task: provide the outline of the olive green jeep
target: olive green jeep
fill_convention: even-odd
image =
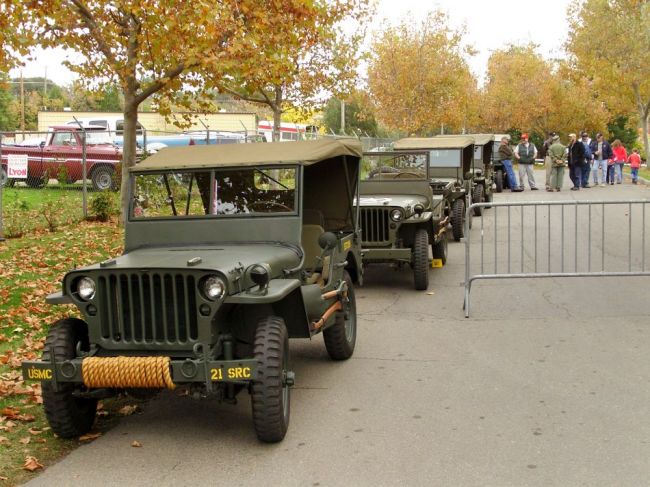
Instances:
[[[328,354],[335,360],[346,360],[353,354],[357,333],[354,285],[362,282],[360,233],[353,201],[358,195],[361,149],[356,141],[323,140],[285,143],[195,146],[164,149],[130,170],[130,206],[125,219],[125,252],[121,256],[66,273],[61,291],[46,298],[50,304],[74,304],[84,319],[67,318],[56,322],[49,331],[41,361],[23,361],[23,377],[42,381],[44,411],[55,434],[66,438],[82,435],[92,427],[98,399],[124,391],[136,394],[184,385],[195,398],[213,395],[226,402],[235,402],[237,393],[245,390],[251,395],[252,417],[257,438],[267,443],[283,440],[289,423],[290,389],[295,379],[289,364],[288,338],[310,338],[322,332]]]
[[[427,138],[417,138],[413,137],[401,139],[394,143],[395,150],[426,150],[429,154],[427,170],[427,178],[434,194],[444,198],[444,214],[449,217],[454,240],[459,241],[464,235],[464,229],[466,209],[470,204],[471,196],[474,186],[472,171],[474,160],[474,139],[470,137],[452,136],[439,136]],[[472,220],[470,215],[469,225],[471,229]]]
[[[432,249],[433,263],[443,266],[447,259],[447,243],[446,228],[450,218],[444,215],[443,196],[434,194],[426,177],[429,157],[428,152],[406,151],[364,153],[363,169],[364,175],[360,185],[360,224],[362,231],[363,261],[364,265],[380,263],[395,263],[399,266],[410,265],[413,271],[415,290],[427,290],[429,282],[429,245]]]

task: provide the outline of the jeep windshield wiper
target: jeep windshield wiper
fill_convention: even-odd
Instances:
[[[257,172],[274,182],[283,187],[284,189],[289,190],[290,188],[279,181],[275,179],[266,173],[258,169],[255,169],[255,172]]]

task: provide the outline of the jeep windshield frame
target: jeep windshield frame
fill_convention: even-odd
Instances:
[[[261,218],[298,215],[301,185],[300,178],[301,171],[298,165],[275,165],[233,167],[223,166],[201,169],[188,169],[140,172],[134,171],[131,176],[130,189],[129,221],[135,223],[145,221],[204,219]]]

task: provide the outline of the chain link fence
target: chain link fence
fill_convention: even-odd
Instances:
[[[0,132],[0,239],[17,237],[40,230],[54,230],[61,226],[96,217],[104,218],[119,212],[119,194],[123,138],[122,131],[89,127],[80,123],[52,127],[47,131],[13,132]],[[211,130],[207,127],[202,131],[179,132],[138,130],[136,137],[138,158],[142,159],[149,154],[171,146],[265,142],[263,134],[243,130],[236,132]],[[393,140],[368,137],[355,137],[362,143],[364,151],[390,150]]]

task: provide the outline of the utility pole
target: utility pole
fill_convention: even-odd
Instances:
[[[20,74],[20,96],[21,114],[21,118],[20,127],[22,132],[26,131],[25,130],[25,111],[24,88],[24,84],[23,73],[21,69]]]
[[[341,131],[340,129],[341,134],[345,134],[345,101],[341,100],[340,105],[341,103]]]
[[[46,111],[47,107],[45,102],[47,93],[47,66],[45,66],[44,70],[45,70],[44,74],[43,87],[43,98],[42,96],[43,106]]]

